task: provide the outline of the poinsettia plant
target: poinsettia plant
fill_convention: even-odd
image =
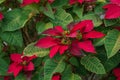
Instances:
[[[120,80],[120,22],[120,0],[0,0],[0,80]]]

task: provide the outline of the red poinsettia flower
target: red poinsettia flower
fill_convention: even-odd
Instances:
[[[72,4],[70,5],[77,3],[77,2],[81,4],[81,2],[82,4],[84,0],[69,0],[69,4]]]
[[[53,75],[52,80],[61,80],[61,76],[59,75]]]
[[[4,17],[1,11],[0,13],[0,19],[1,21]]]
[[[11,80],[11,77],[9,76],[4,76],[4,80]]]
[[[24,56],[24,57],[20,54],[15,53],[10,55],[10,60],[11,58],[12,62],[9,67],[8,72],[9,73],[13,73],[15,77],[19,74],[19,72],[23,70],[26,71],[30,71],[34,70],[34,64],[30,61],[36,58],[35,54],[34,56],[26,57],[28,56]]]
[[[113,74],[118,78],[120,78],[120,68],[116,68],[113,70]]]
[[[120,16],[120,0],[110,0],[111,2],[111,3],[104,6],[103,8],[108,10],[106,12],[105,15],[105,19],[112,19],[119,18]]]
[[[120,30],[120,26],[118,26],[114,28],[117,29],[119,32]]]
[[[48,1],[50,4],[54,2],[56,0],[48,0]]]
[[[41,1],[39,0],[23,0],[22,4],[21,5],[21,6],[25,6],[33,3],[39,3]]]
[[[61,55],[62,54],[67,50],[69,50],[71,54],[72,53],[74,55],[81,55],[81,50],[83,50],[87,52],[91,52],[94,53],[96,52],[93,45],[92,46],[92,42],[88,39],[93,38],[100,38],[104,36],[104,34],[100,32],[93,30],[93,24],[91,20],[85,20],[83,21],[82,21],[75,25],[71,28],[65,31],[61,26],[57,26],[53,28],[51,28],[43,32],[43,34],[45,34],[48,36],[43,38],[42,38],[36,43],[36,47],[37,46],[41,48],[51,48],[50,53],[50,58],[54,57],[54,56],[58,51]]]

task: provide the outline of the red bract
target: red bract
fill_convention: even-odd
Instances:
[[[11,80],[10,76],[6,76],[5,75],[4,80]]]
[[[39,0],[23,0],[22,4],[21,5],[21,6],[25,6],[33,3],[39,3],[41,1]]]
[[[24,56],[24,58],[21,54],[17,54],[15,53],[10,55],[10,60],[11,58],[12,62],[9,67],[8,72],[9,73],[13,73],[15,78],[19,73],[19,72],[23,70],[26,71],[30,71],[34,70],[34,64],[30,61],[36,58],[35,54],[34,56],[26,57],[28,56]]]
[[[48,0],[49,3],[53,3],[55,0]]]
[[[1,11],[0,13],[0,19],[1,21],[4,17]]]
[[[111,0],[111,3],[104,6],[103,8],[108,10],[106,12],[105,15],[105,19],[110,19],[119,18],[120,16],[120,0]]]
[[[83,4],[83,0],[69,0],[69,4],[72,4],[70,5],[77,3],[77,2],[81,4],[82,2]]]
[[[54,56],[58,51],[61,55],[62,54],[67,50],[74,55],[81,55],[81,50],[83,50],[87,52],[95,53],[96,52],[93,45],[92,46],[92,42],[88,39],[93,38],[100,38],[104,36],[104,34],[100,32],[93,30],[93,24],[91,20],[84,20],[73,26],[73,28],[70,28],[70,31],[69,29],[65,31],[61,26],[57,26],[53,28],[51,28],[43,32],[43,34],[46,34],[47,36],[43,38],[42,38],[36,43],[36,47],[37,46],[41,48],[51,48],[50,53],[50,58],[54,57]]]
[[[120,68],[116,68],[113,70],[113,74],[118,78],[120,78]]]
[[[52,80],[61,80],[61,76],[59,75],[53,75]]]

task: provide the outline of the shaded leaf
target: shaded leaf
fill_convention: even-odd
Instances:
[[[8,64],[7,63],[4,59],[0,58],[0,75],[3,76],[1,75],[6,75],[7,73],[8,68]]]
[[[20,74],[13,80],[26,80],[26,79],[25,75],[21,73],[22,74]]]

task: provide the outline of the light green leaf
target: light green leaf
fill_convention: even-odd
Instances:
[[[76,6],[73,8],[73,12],[81,19],[83,15],[84,6],[79,7],[81,6]]]
[[[30,44],[25,48],[23,52],[24,52],[24,55],[28,56],[37,55],[39,57],[43,57],[48,55],[49,53],[49,49],[45,49],[36,47],[35,44],[36,43],[32,43]]]
[[[82,80],[80,76],[76,74],[72,73],[71,67],[69,66],[67,66],[67,67],[63,73],[62,76],[62,80]]]
[[[7,62],[3,59],[1,58],[0,58],[0,75],[2,76],[3,74],[3,76],[7,74],[8,66]]]
[[[47,16],[53,19],[55,19],[54,14],[52,10],[52,8],[50,4],[47,4],[43,9],[43,13]]]
[[[7,12],[4,14],[4,18],[2,22],[2,26],[1,24],[2,28],[2,31],[14,31],[19,29],[23,27],[24,27],[24,26],[29,19],[29,16],[30,12],[26,10],[27,11],[25,11],[21,9],[14,9],[14,10]]]
[[[109,58],[113,56],[119,51],[120,47],[120,32],[117,30],[112,30],[110,31],[109,31],[105,38],[105,44],[104,42],[105,46],[105,50],[106,48],[108,58]]]
[[[82,80],[80,76],[75,74],[72,74],[71,77],[72,78],[68,80]]]
[[[53,24],[51,22],[45,23],[41,21],[42,22],[38,22],[36,25],[36,29],[38,33],[39,34],[40,34],[44,31],[49,28],[53,28]]]
[[[65,63],[63,61],[65,57],[63,56],[57,63],[56,61],[52,59],[48,59],[45,63],[44,68],[44,80],[51,80],[52,77],[54,73],[58,72],[59,73],[63,72],[65,68]]]
[[[87,14],[81,18],[83,19],[81,20],[89,20],[87,19],[92,20],[93,20],[94,26],[96,27],[101,25],[102,23],[102,21],[99,17],[99,16],[93,13],[91,14]]]
[[[6,0],[0,0],[0,4],[5,1]]]
[[[90,56],[86,56],[81,59],[81,64],[85,66],[86,69],[94,73],[99,74],[105,74],[105,70],[103,65],[102,65],[100,61],[97,57]]]
[[[55,19],[52,20],[52,22],[56,25],[60,25],[64,27],[65,27],[70,23],[74,20],[73,19],[71,15],[72,14],[67,13],[66,11],[62,9],[58,9],[56,13],[55,14]]]
[[[0,36],[2,40],[7,42],[8,44],[21,47],[23,46],[23,42],[22,33],[19,31],[16,31],[12,32],[6,32],[0,33]]]

